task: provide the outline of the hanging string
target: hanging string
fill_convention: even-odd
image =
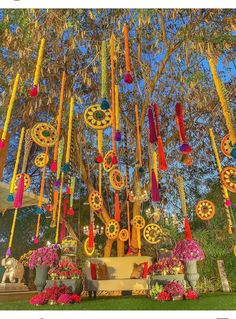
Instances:
[[[130,57],[129,46],[128,29],[126,24],[124,24],[123,32],[124,34],[125,53],[125,60],[126,72],[124,77],[124,81],[128,84],[129,84],[133,83],[133,79],[131,75]]]
[[[222,194],[224,201],[224,209],[226,216],[228,229],[228,233],[231,235],[233,232],[233,225],[230,208],[231,204],[231,202],[229,196],[228,191],[225,186],[221,183],[220,175],[222,170],[221,162],[219,156],[219,155],[216,144],[214,134],[212,128],[210,128],[209,131],[212,147],[214,154],[217,166],[217,167],[219,178],[221,189]]]
[[[20,138],[18,146],[16,158],[13,173],[12,178],[10,184],[10,192],[7,198],[8,203],[9,202],[13,202],[14,200],[14,196],[13,196],[15,185],[15,181],[18,169],[20,157],[22,147],[24,138],[25,130],[24,126],[21,130]]]
[[[6,118],[5,121],[3,130],[1,139],[0,140],[0,151],[4,148],[5,144],[6,137],[10,120],[12,111],[14,104],[16,96],[17,87],[19,82],[20,75],[18,74],[17,73],[14,83],[10,100],[7,110]]]
[[[56,142],[54,147],[54,151],[53,160],[50,168],[52,172],[55,172],[56,174],[57,168],[57,164],[58,152],[60,136],[61,124],[63,111],[64,93],[66,79],[66,75],[65,71],[63,71],[61,83],[60,97],[59,104],[59,108],[57,120],[57,134],[58,138]]]
[[[108,96],[107,85],[107,46],[106,41],[102,41],[101,60],[101,76],[102,80],[101,87],[101,97],[102,95],[101,109],[105,110],[110,108],[108,101],[107,100]]]
[[[33,97],[37,96],[38,94],[38,87],[39,79],[42,63],[43,56],[45,43],[45,39],[43,38],[40,43],[40,47],[39,48],[37,61],[36,68],[34,76],[34,81],[33,86],[30,92],[30,96]]]

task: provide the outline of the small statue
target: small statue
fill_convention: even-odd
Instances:
[[[6,282],[8,279],[10,283],[15,283],[16,281],[16,279],[18,279],[18,283],[21,283],[24,273],[24,266],[18,261],[15,258],[11,257],[6,257],[2,259],[1,265],[6,269],[5,271],[2,279],[2,283],[6,283]]]

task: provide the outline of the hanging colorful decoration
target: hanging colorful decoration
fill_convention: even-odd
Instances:
[[[119,233],[119,240],[123,241],[124,242],[128,240],[129,238],[129,233],[127,229],[121,229]]]
[[[120,190],[125,186],[124,181],[124,179],[119,169],[115,169],[111,170],[109,174],[110,182],[111,185],[114,189],[119,191]]]
[[[222,140],[221,143],[221,150],[225,156],[230,157],[231,157],[231,153],[233,149],[233,145],[231,139],[230,141],[230,137],[228,133]]]
[[[178,188],[181,202],[182,211],[184,218],[184,223],[185,235],[187,240],[192,240],[192,236],[190,227],[188,219],[187,210],[185,195],[184,186],[183,178],[182,176],[178,176],[177,179]]]
[[[94,215],[92,209],[90,209],[90,218],[89,233],[88,243],[88,247],[91,251],[93,249],[95,245],[94,242]]]
[[[121,138],[120,123],[120,119],[119,121],[120,113],[119,96],[119,89],[118,85],[115,85],[115,119],[116,124],[115,141],[119,142],[120,140],[121,142]]]
[[[159,114],[158,105],[156,104],[153,105],[154,108],[156,123],[157,141],[158,145],[158,165],[159,170],[167,170],[167,165],[165,156],[163,143],[161,134],[159,118]]]
[[[37,96],[38,94],[38,86],[40,74],[42,64],[44,49],[45,43],[45,39],[43,38],[40,43],[40,47],[39,48],[37,62],[35,71],[34,78],[33,86],[30,92],[30,96],[33,97]]]
[[[110,219],[110,220],[107,224],[106,222],[105,229],[105,233],[108,239],[114,240],[117,239],[118,236],[120,231],[120,227],[118,222],[114,219]]]
[[[106,172],[109,172],[117,166],[117,163],[114,164],[112,160],[114,156],[114,154],[113,150],[111,150],[107,152],[104,157],[103,162],[103,167]]]
[[[50,124],[41,122],[42,123],[36,123],[31,130],[31,135],[34,142],[38,145],[42,147],[50,147],[54,146],[58,138],[56,129]]]
[[[236,168],[232,167],[226,167],[224,168],[223,168],[220,174],[221,181],[224,186],[231,192],[236,193]]]
[[[48,164],[49,158],[45,153],[41,153],[37,155],[34,160],[34,163],[36,167],[41,168]]]
[[[115,51],[114,38],[114,34],[112,33],[110,40],[110,50],[111,70],[111,101],[112,103],[111,118],[112,132],[111,137],[112,145],[112,149],[114,153],[113,159],[112,160],[113,164],[119,163],[118,162],[116,155],[116,109],[115,90]]]
[[[69,114],[68,131],[67,139],[67,143],[65,159],[65,164],[63,165],[63,169],[64,173],[68,173],[70,169],[70,157],[71,145],[72,131],[73,117],[74,103],[74,99],[72,96],[70,100]]]
[[[18,146],[16,158],[13,173],[12,178],[10,184],[10,189],[8,197],[7,196],[7,201],[9,202],[13,202],[14,200],[14,194],[13,196],[15,189],[15,182],[19,165],[20,156],[23,143],[25,131],[25,128],[22,128],[21,131],[20,138]]]
[[[94,191],[90,193],[89,198],[89,202],[91,209],[95,210],[96,211],[100,210],[101,209],[103,205],[103,201],[102,197],[100,193],[96,191]]]
[[[60,186],[58,202],[58,208],[56,214],[57,214],[56,223],[56,228],[55,239],[55,243],[58,244],[59,240],[60,225],[61,213],[62,201],[63,193],[64,177],[65,174],[63,170],[62,169],[61,175]]]
[[[220,102],[223,113],[228,131],[231,142],[232,142],[233,148],[230,155],[234,158],[236,158],[236,132],[233,124],[232,115],[229,104],[224,93],[223,85],[217,73],[216,65],[213,56],[212,52],[208,48],[208,60],[213,79],[216,89]]]
[[[215,214],[215,207],[214,203],[208,200],[200,200],[197,204],[195,209],[197,217],[202,220],[207,221],[213,218]]]
[[[152,202],[160,202],[160,198],[159,191],[158,183],[156,177],[156,175],[154,169],[152,169],[151,173],[151,177],[152,185],[151,194]]]
[[[161,240],[162,229],[161,228],[159,225],[155,224],[151,223],[153,224],[150,224],[146,225],[143,231],[143,236],[146,241],[151,244],[156,244],[160,242]]]
[[[24,191],[25,191],[30,187],[31,179],[29,175],[24,173],[24,179],[23,177],[24,183],[23,182],[24,187]],[[22,172],[21,174],[17,174],[15,180],[14,189],[16,193],[18,189],[18,187],[22,176]]]
[[[90,249],[88,245],[89,241],[89,237],[85,240],[84,245],[84,251],[87,257],[90,257],[94,254],[95,250],[95,245],[94,247]]]
[[[180,150],[183,154],[187,154],[191,153],[192,150],[187,141],[187,140],[184,123],[184,113],[182,107],[180,103],[176,103],[175,108],[177,119],[177,123],[179,130],[179,131],[181,138],[182,142],[181,140],[182,145],[180,146]]]
[[[14,104],[16,96],[16,93],[19,81],[20,76],[21,75],[17,74],[15,79],[13,87],[11,96],[7,110],[7,112],[5,121],[4,126],[2,133],[2,135],[0,141],[0,150],[4,149],[6,137],[10,120],[12,111]]]
[[[70,186],[70,203],[69,207],[70,206],[68,211],[68,215],[74,216],[72,215],[74,215],[73,202],[74,196],[75,186],[75,182],[76,180],[74,176],[71,177]]]
[[[66,74],[64,70],[62,76],[60,95],[59,106],[59,108],[57,120],[57,134],[58,138],[55,144],[54,149],[53,162],[52,160],[51,166],[50,168],[52,172],[56,173],[57,169],[57,163],[59,144],[60,134],[61,128],[61,124],[63,111],[64,93],[66,78]]]
[[[108,96],[107,85],[107,46],[106,41],[102,41],[101,58],[101,79],[102,77],[101,92],[102,100],[101,105],[101,109],[105,110],[110,108],[108,101],[107,100]]]
[[[151,107],[149,107],[148,109],[148,113],[149,129],[149,141],[152,145],[153,144],[157,143],[157,139],[155,127],[155,124],[153,116],[153,112]]]
[[[228,190],[227,189],[223,184],[221,180],[221,176],[222,168],[218,152],[214,136],[213,130],[210,127],[209,132],[209,133],[211,141],[214,154],[217,166],[217,169],[220,180],[221,189],[223,198],[224,198],[224,208],[227,220],[228,232],[231,235],[233,232],[233,220],[231,216],[232,213],[231,208],[231,202],[229,198]]]
[[[124,81],[128,84],[132,84],[133,83],[133,79],[131,75],[131,71],[130,56],[129,45],[128,28],[126,24],[124,24],[123,33],[124,33],[124,37],[125,53],[125,62],[126,72],[124,77]]]
[[[115,220],[118,222],[120,222],[120,205],[119,196],[119,192],[117,189],[115,192],[114,211],[115,209]]]
[[[141,229],[143,229],[145,225],[145,221],[143,217],[141,215],[137,215],[133,218],[132,223],[133,227],[136,229],[137,233],[137,240],[138,252],[138,256],[141,256]]]

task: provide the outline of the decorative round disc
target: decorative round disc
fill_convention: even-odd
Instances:
[[[25,191],[29,188],[31,181],[30,176],[28,174],[24,174],[24,191]],[[17,191],[19,180],[20,182],[21,174],[17,174],[15,180],[14,188],[16,192]]]
[[[232,167],[224,167],[226,168],[222,169],[220,176],[221,178],[222,184],[230,191],[235,193],[236,191],[236,168]]]
[[[116,190],[121,190],[124,186],[124,179],[120,171],[121,170],[116,169],[112,169],[114,170],[110,171],[109,175],[110,179],[110,183],[112,187]]]
[[[49,159],[48,155],[45,153],[41,153],[39,154],[35,157],[34,162],[35,166],[40,167],[38,168],[43,168],[48,163]]]
[[[132,223],[135,228],[141,230],[139,229],[143,229],[145,225],[145,219],[140,215],[138,215],[133,218],[133,222]]]
[[[114,219],[111,219],[105,226],[105,233],[107,237],[108,238],[114,240],[117,238],[119,233],[120,229],[119,223]]]
[[[112,159],[114,155],[114,153],[111,149],[109,152],[107,152],[104,158],[103,162],[103,166],[105,171],[109,172],[117,165],[112,163]]]
[[[87,238],[84,243],[84,251],[87,257],[90,257],[94,254],[95,250],[95,244],[91,250],[88,246],[88,244],[89,238]]]
[[[32,129],[31,130],[31,136],[34,142],[40,146],[43,147],[50,147],[54,146],[58,138],[56,129],[51,125],[52,124],[41,122],[43,123],[36,123]]]
[[[161,227],[156,224],[149,224],[144,228],[143,233],[144,238],[148,243],[152,244],[156,244],[161,241],[162,230]]]
[[[103,204],[103,199],[99,192],[95,191],[94,190],[91,194],[90,192],[89,199],[89,203],[91,208],[96,211],[102,208]]]
[[[124,242],[128,240],[129,238],[129,233],[127,229],[122,229],[119,233],[119,239]]]
[[[221,144],[221,150],[225,156],[230,157],[232,156],[230,155],[233,148],[233,145],[230,139],[229,134],[228,134],[222,139]]]
[[[98,130],[105,129],[110,126],[111,126],[111,110],[109,109],[103,110],[99,104],[94,105],[90,106],[85,110],[84,117],[85,123],[91,127]]]
[[[207,221],[213,218],[215,214],[215,208],[214,203],[208,200],[201,200],[197,203],[195,211],[199,219]]]

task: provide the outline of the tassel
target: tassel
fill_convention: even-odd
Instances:
[[[101,154],[98,154],[98,155],[95,160],[95,162],[99,164],[103,162],[103,158]]]
[[[63,209],[62,222],[60,234],[60,241],[61,241],[65,238],[66,232],[65,222],[67,209],[67,198],[64,198],[63,201]]]
[[[70,164],[69,163],[65,163],[62,168],[63,172],[67,174],[68,173],[70,172]]]
[[[55,182],[54,180],[54,186],[55,188],[59,188],[60,186],[60,180],[56,180]]]
[[[116,155],[115,153],[112,157],[112,164],[114,165],[118,164],[118,160]]]
[[[55,160],[53,160],[50,167],[51,172],[56,173],[57,171],[57,161]]]
[[[39,79],[41,68],[43,56],[45,41],[44,37],[41,41],[40,46],[38,53],[38,55],[36,67],[34,78],[34,83],[32,88],[30,92],[30,96],[33,97],[37,96],[38,92],[38,85]]]
[[[90,222],[89,231],[89,236],[88,245],[89,249],[93,249],[94,245],[94,235],[93,226],[93,222]]]
[[[119,191],[116,191],[115,194],[115,220],[118,222],[120,222],[120,210],[119,195]]]
[[[35,97],[39,94],[38,93],[37,85],[33,85],[33,86],[30,91],[30,97]]]
[[[73,216],[75,212],[74,211],[73,207],[70,207],[67,213],[68,215]]]
[[[102,105],[100,105],[102,110],[106,110],[110,108],[110,106],[106,98],[103,98],[101,104]]]
[[[52,210],[52,205],[50,204],[49,203],[46,207],[46,211],[49,212],[53,211]]]
[[[71,190],[69,186],[68,186],[66,190],[66,195],[70,195],[71,194]]]
[[[11,256],[11,248],[9,246],[6,252],[6,256],[7,258]]]
[[[130,61],[129,44],[128,33],[128,29],[125,23],[123,31],[124,33],[125,51],[125,57],[126,73],[124,79],[124,80],[127,84],[131,84],[133,83],[133,79],[130,72],[131,68],[130,65]]]
[[[226,206],[230,207],[232,204],[230,200],[231,199],[226,199],[225,204]]]
[[[119,142],[120,140],[121,142],[121,132],[118,130],[116,130],[115,137],[115,141]]]
[[[5,142],[2,138],[0,141],[0,150],[3,150],[5,146]]]
[[[188,240],[192,240],[192,236],[190,227],[187,215],[184,219],[185,236],[185,239]]]
[[[38,244],[39,242],[39,241],[38,237],[35,237],[34,240],[34,244]]]
[[[160,197],[159,193],[158,186],[155,174],[154,169],[152,169],[152,174],[151,172],[152,178],[152,201],[155,202],[160,202]]]
[[[13,206],[15,207],[13,208],[21,208],[22,206],[23,197],[24,189],[24,174],[21,174],[21,175],[17,188],[17,190]]]
[[[150,135],[149,136],[149,141],[152,145],[153,144],[157,142],[157,138],[155,129],[155,125],[153,117],[153,113],[151,107],[149,107],[148,112],[149,128]]]
[[[192,150],[188,143],[187,142],[184,123],[183,111],[182,107],[180,103],[176,103],[175,110],[176,110],[177,120],[177,126],[178,124],[180,138],[182,142],[182,144],[180,147],[180,151],[185,154],[187,154],[191,152]]]
[[[13,202],[14,201],[14,197],[13,194],[9,194],[7,198],[8,203],[9,202]]]

